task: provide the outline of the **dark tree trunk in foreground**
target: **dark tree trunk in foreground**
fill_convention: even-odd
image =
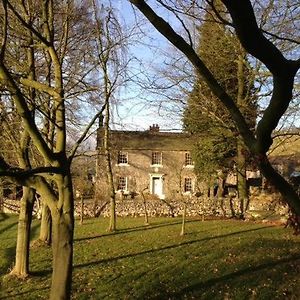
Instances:
[[[50,300],[66,299],[70,299],[71,292],[72,274],[73,248],[74,217],[73,206],[73,197],[71,175],[63,177],[61,184],[61,188],[57,206],[51,210],[52,220],[52,240],[53,262],[52,282],[50,294]],[[59,203],[64,203],[60,208]]]
[[[29,272],[29,258],[30,236],[30,232],[32,217],[33,208],[35,196],[35,191],[32,189],[27,187],[23,187],[23,194],[22,198],[20,202],[20,209],[18,225],[18,229],[16,251],[16,260],[15,265],[11,273],[11,274],[15,275],[19,277],[24,277],[28,276]]]

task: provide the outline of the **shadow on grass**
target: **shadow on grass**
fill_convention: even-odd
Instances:
[[[137,226],[135,227],[122,229],[118,229],[117,231],[98,235],[89,237],[85,237],[74,239],[74,242],[84,241],[87,240],[91,240],[106,237],[122,234],[126,234],[127,233],[143,231],[150,230],[158,228],[170,226],[177,225],[182,223],[181,219],[180,221],[169,222],[165,223],[154,224]],[[199,220],[187,220],[186,223],[200,222],[204,222],[203,221]]]
[[[15,256],[16,250],[15,246],[11,247],[1,250],[4,251],[4,257],[5,263],[1,266],[0,270],[0,274],[4,275],[10,271],[10,268],[12,268]]]
[[[0,213],[0,222],[4,221],[10,217],[5,213]]]
[[[47,276],[52,273],[52,268],[45,270],[34,271],[30,271],[30,276],[35,277],[43,277]]]
[[[4,297],[0,297],[0,300],[9,299],[14,299],[15,297],[22,296],[22,299],[33,299],[29,296],[32,296],[32,293],[38,291],[48,290],[50,288],[48,287],[42,287],[44,288],[39,288],[26,291],[17,293],[13,293],[9,295],[5,295]]]
[[[9,224],[5,227],[0,229],[0,234],[1,234],[11,228],[17,225],[18,223],[19,222],[16,222]]]
[[[245,275],[249,275],[258,272],[265,271],[269,269],[272,269],[281,265],[293,262],[300,260],[300,254],[292,256],[265,263],[255,266],[242,269],[222,276],[214,278],[185,287],[187,288],[182,289],[178,292],[170,294],[168,294],[169,299],[181,299],[185,296],[186,297],[190,294],[198,292],[201,292],[201,290],[207,290],[211,288],[216,284],[220,284],[224,285],[227,281],[233,280]]]
[[[147,254],[150,254],[162,251],[173,249],[175,249],[179,247],[213,240],[225,238],[237,235],[256,231],[263,230],[274,227],[275,226],[264,226],[258,228],[245,230],[241,231],[232,232],[227,234],[215,236],[207,237],[200,239],[183,242],[159,248],[146,250],[141,252],[128,254],[104,259],[96,261],[89,262],[87,263],[74,265],[74,268],[81,268],[110,262],[139,256]]]

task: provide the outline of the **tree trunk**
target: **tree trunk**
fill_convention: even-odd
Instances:
[[[112,196],[110,198],[110,221],[108,231],[110,232],[114,232],[116,229],[116,207],[115,198],[116,197]]]
[[[55,300],[70,299],[71,292],[72,274],[73,246],[74,220],[74,202],[72,190],[71,177],[66,175],[61,186],[57,188],[60,190],[60,197],[64,198],[59,200],[55,209],[51,210],[52,220],[52,239],[53,261],[52,281],[50,295],[50,300]],[[58,206],[62,203],[61,207]]]
[[[20,204],[20,211],[18,225],[18,229],[16,251],[16,262],[11,274],[21,277],[26,277],[29,273],[29,257],[30,235],[30,230],[32,218],[32,214],[34,201],[35,197],[35,190],[27,187],[23,187],[23,195]]]
[[[84,202],[83,195],[81,195],[81,200],[80,205],[81,209],[79,210],[81,210],[80,215],[80,225],[84,224],[83,223],[84,208]]]
[[[182,223],[181,231],[180,235],[183,236],[185,234],[185,230],[186,214],[186,209],[187,207],[186,202],[183,202],[184,207],[183,205]]]
[[[51,243],[51,234],[52,220],[50,210],[45,201],[42,201],[42,214],[40,231],[39,240],[48,245],[52,244]]]
[[[218,181],[217,197],[218,199],[219,197],[219,199],[223,197],[224,191],[224,175],[222,171],[222,174],[219,174]]]
[[[143,202],[145,217],[145,222],[144,220],[145,225],[149,225],[148,210],[147,212],[146,198],[143,191],[141,191],[142,199],[143,197]]]
[[[298,217],[298,222],[300,222],[300,204],[299,197],[294,189],[291,184],[290,184],[273,168],[268,159],[266,156],[262,156],[256,158],[257,163],[265,178],[280,192],[283,197],[283,198],[290,206],[294,214],[295,213]]]
[[[115,194],[114,181],[112,168],[111,157],[109,142],[109,125],[110,115],[109,104],[109,100],[107,97],[106,102],[105,118],[104,131],[104,148],[106,160],[107,177],[110,197],[110,221],[108,229],[109,232],[114,232],[116,229],[116,207]]]
[[[4,201],[3,188],[3,184],[1,180],[0,181],[0,213],[3,213],[4,211]]]
[[[237,180],[238,198],[240,202],[240,218],[243,219],[247,203],[248,203],[248,191],[246,173],[246,160],[244,154],[244,149],[242,141],[238,138],[237,147]]]

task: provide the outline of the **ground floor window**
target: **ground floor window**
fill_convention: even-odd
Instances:
[[[118,178],[118,182],[117,189],[118,190],[124,191],[127,190],[127,178],[123,176],[119,176]]]
[[[192,178],[188,177],[184,179],[184,192],[192,192]]]

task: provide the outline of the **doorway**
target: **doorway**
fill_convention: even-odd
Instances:
[[[162,176],[152,176],[151,179],[151,193],[158,196],[161,200],[162,199],[164,198],[163,193],[163,181]]]

